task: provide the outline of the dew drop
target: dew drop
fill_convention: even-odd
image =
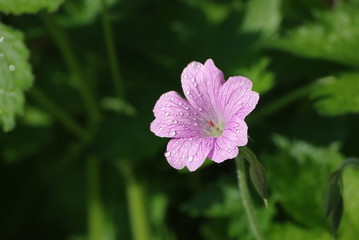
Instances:
[[[183,112],[180,112],[179,115],[182,116],[184,115]]]
[[[173,101],[174,99],[174,97],[171,97],[170,100]]]
[[[187,110],[189,110],[189,108],[187,107],[183,107]]]
[[[10,71],[14,71],[16,69],[14,65],[10,65],[9,68]]]
[[[158,128],[161,130],[163,130],[163,127]]]
[[[203,111],[203,109],[201,108],[199,108],[199,111]]]
[[[177,124],[179,122],[177,120],[173,120],[172,122],[173,124]]]
[[[180,142],[178,140],[174,142],[177,144]]]
[[[165,154],[165,157],[168,157],[172,154],[170,153],[172,152],[169,151],[165,152],[164,156]]]
[[[161,110],[165,110],[167,108],[163,107],[162,106]]]
[[[184,75],[184,78],[187,79],[187,75]]]
[[[179,102],[179,105],[182,106],[184,104],[181,102]]]
[[[193,156],[190,155],[188,158],[188,161],[191,162],[193,161]]]
[[[191,82],[194,82],[196,80],[193,78],[191,78]]]
[[[188,95],[190,95],[190,92],[188,91],[185,93]]]
[[[176,131],[170,131],[169,134],[171,136],[175,136],[177,134]]]
[[[198,86],[195,82],[194,85],[196,88]]]
[[[166,112],[165,115],[168,116],[170,115],[169,112]]]

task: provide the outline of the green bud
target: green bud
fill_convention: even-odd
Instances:
[[[262,198],[267,209],[268,205],[268,191],[266,179],[265,174],[265,170],[262,164],[258,161],[256,156],[249,148],[245,147],[241,147],[240,150],[240,154],[243,154],[243,157],[248,161],[250,165],[249,168],[250,178],[252,183],[254,187],[258,193]]]
[[[324,215],[326,219],[328,219],[331,225],[332,230],[334,237],[340,224],[340,223],[343,211],[343,203],[342,190],[341,192],[342,186],[341,188],[342,182],[341,184],[342,178],[342,172],[343,171],[339,170],[334,172],[329,176],[327,184],[325,189],[324,192],[323,199],[324,197]]]

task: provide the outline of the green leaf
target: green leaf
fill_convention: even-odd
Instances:
[[[269,1],[265,0],[253,0],[248,2],[246,14],[243,21],[242,29],[249,32],[260,32],[266,35],[271,35],[275,33],[279,28],[282,16],[281,11],[281,0],[273,0]]]
[[[36,13],[40,11],[45,9],[49,11],[50,12],[57,10],[57,8],[65,1],[63,0],[25,0],[27,1],[21,0],[0,0],[0,8],[2,12],[9,14],[13,14],[17,15],[27,13]]]
[[[320,83],[317,87],[313,89],[312,97],[317,99],[315,106],[321,114],[329,116],[340,115],[348,113],[359,113],[359,72],[354,72],[352,73],[346,73],[342,74],[336,78],[332,77],[321,79]]]
[[[304,226],[319,226],[323,227],[325,222],[322,211],[323,207],[323,188],[328,176],[340,163],[343,158],[339,152],[339,144],[333,143],[325,147],[320,147],[314,146],[306,142],[297,140],[290,140],[277,134],[273,139],[278,148],[278,154],[260,156],[265,164],[268,180],[271,190],[271,202],[276,200],[283,208],[286,213],[298,223]],[[303,198],[303,196],[310,196],[310,198]]]
[[[277,40],[273,44],[274,47],[302,56],[313,58],[317,58],[329,60],[345,64],[351,66],[359,67],[359,46],[358,42],[359,36],[359,13],[359,3],[354,1],[350,2],[338,2],[338,3],[336,8],[325,11],[321,11],[316,14],[316,22],[306,24],[289,31],[285,37]]]
[[[10,131],[15,125],[15,115],[21,113],[22,113],[24,101],[24,95],[23,91],[31,86],[34,78],[32,74],[30,64],[28,63],[29,53],[23,41],[23,37],[22,33],[0,23],[0,122],[3,126],[3,131]]]
[[[270,230],[267,237],[268,240],[288,240],[286,239],[295,240],[313,239],[318,240],[333,240],[333,239],[329,233],[322,231],[314,229],[310,229],[297,226],[293,224],[273,224],[271,228],[271,232]]]
[[[354,168],[347,168],[343,175],[343,190],[344,206],[344,210],[342,220],[340,227],[338,231],[338,235],[340,240],[349,240],[356,239],[359,234],[359,228],[356,226],[359,226],[359,190],[358,192],[359,186],[359,179],[358,170]]]
[[[242,68],[238,70],[238,75],[241,75],[246,77],[252,80],[253,82],[253,90],[261,94],[267,92],[274,87],[275,82],[274,79],[275,77],[273,73],[267,70],[267,68],[270,62],[268,58],[262,58],[254,64],[252,65],[248,68]]]

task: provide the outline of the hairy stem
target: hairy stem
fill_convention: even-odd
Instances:
[[[64,111],[55,103],[49,98],[40,90],[37,88],[33,88],[29,93],[32,98],[45,109],[50,113],[67,129],[73,134],[80,139],[85,141],[88,139],[88,135],[86,131],[80,126]]]
[[[101,195],[100,190],[101,189],[100,182],[100,164],[99,159],[93,156],[87,158],[87,171],[88,193],[88,226],[89,230],[88,235],[89,233],[88,240],[105,240],[105,214],[101,199]]]
[[[123,175],[125,177],[126,183],[127,199],[130,217],[132,236],[133,240],[150,240],[151,238],[150,231],[146,209],[145,205],[146,201],[145,196],[143,185],[136,179],[133,173],[132,167],[127,161],[122,161],[117,163],[120,171]]]
[[[57,44],[64,59],[71,73],[80,95],[83,100],[85,107],[93,121],[97,121],[99,119],[100,115],[95,99],[93,97],[88,83],[86,83],[81,67],[76,57],[72,48],[69,40],[66,34],[61,27],[59,27],[52,17],[48,14],[44,14],[41,15],[44,22],[53,38],[55,43]]]
[[[237,170],[238,182],[241,195],[241,197],[243,204],[248,220],[251,230],[256,240],[262,240],[264,239],[260,230],[259,227],[253,208],[251,200],[249,193],[246,179],[245,160],[243,157],[239,156],[236,159]]]
[[[115,45],[113,39],[113,34],[110,21],[106,0],[101,0],[102,4],[102,21],[103,31],[108,59],[113,80],[115,88],[117,94],[120,99],[125,100],[125,93],[121,76],[119,68],[118,58],[117,58]]]

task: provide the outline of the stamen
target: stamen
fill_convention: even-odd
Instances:
[[[213,127],[215,127],[215,124],[210,120],[208,120],[208,123]]]

